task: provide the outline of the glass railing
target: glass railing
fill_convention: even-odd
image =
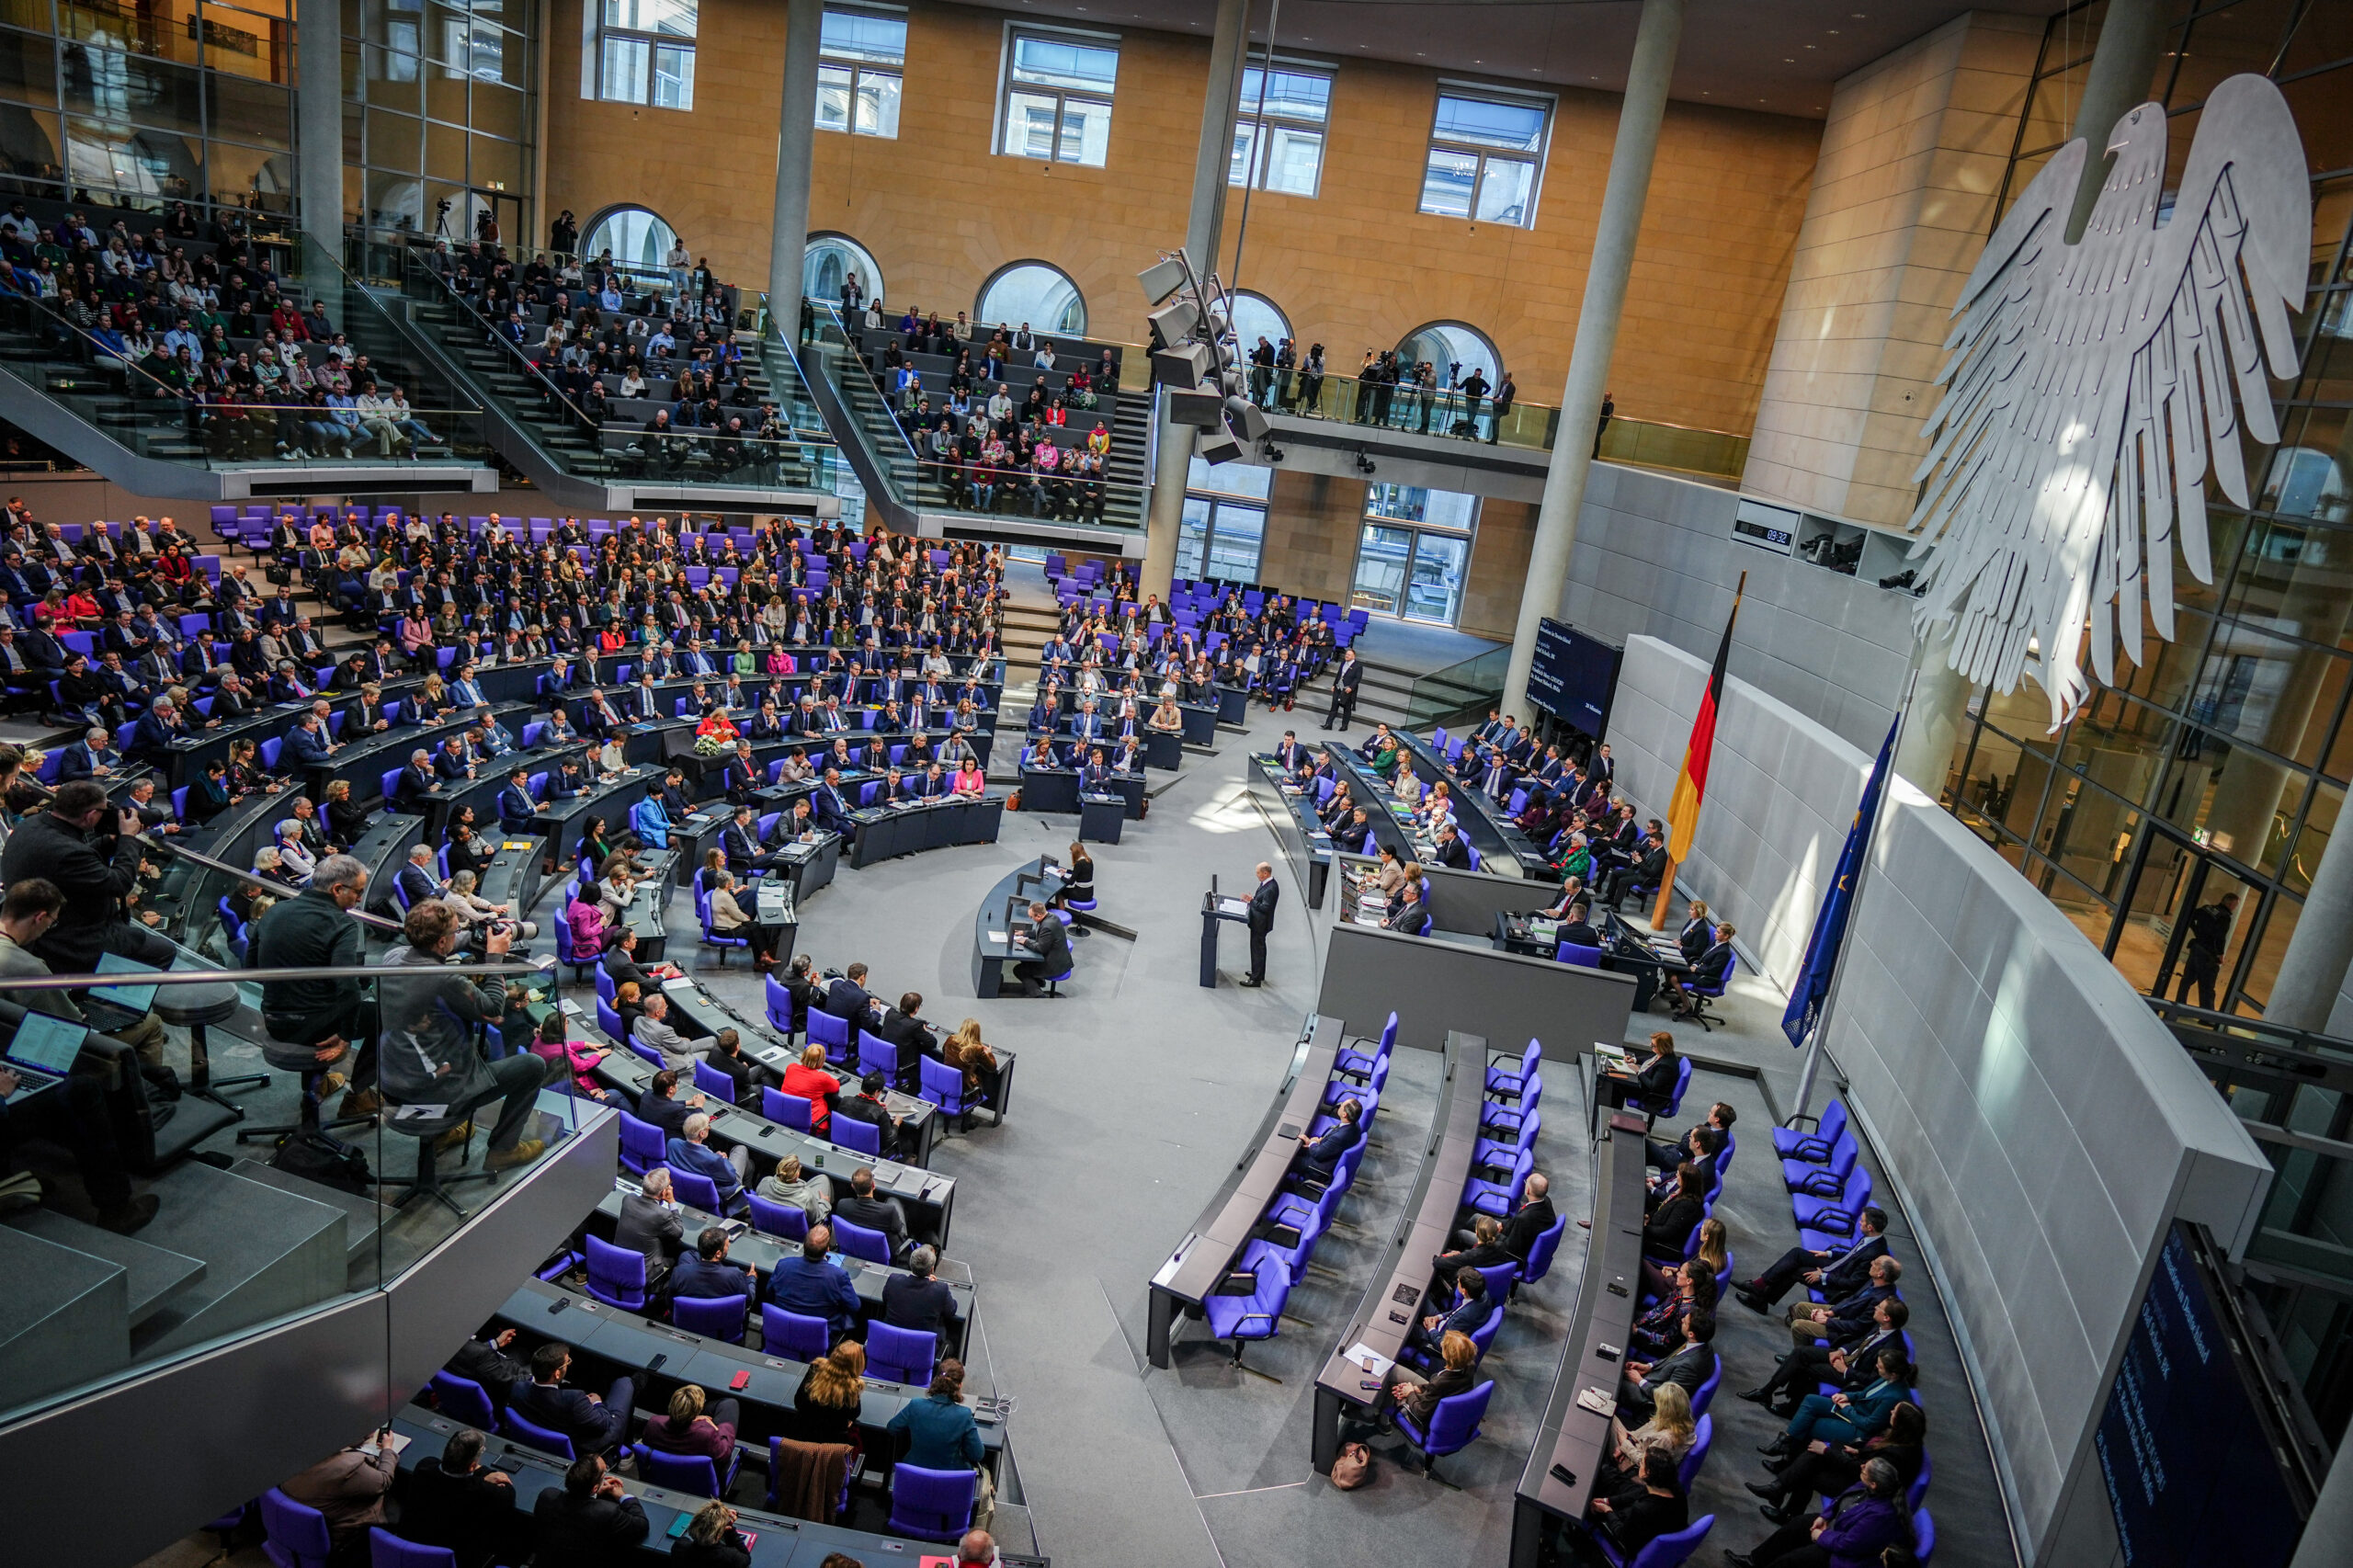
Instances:
[[[789,433],[762,435],[759,408],[723,407],[718,427],[606,423],[541,370],[527,349],[497,331],[436,267],[433,254],[410,247],[396,255],[403,294],[421,306],[420,326],[438,338],[478,395],[504,408],[553,467],[571,477],[600,483],[689,483],[835,493],[843,471],[839,453],[794,374],[790,404],[772,403]]]
[[[202,392],[171,355],[145,338],[81,329],[45,301],[20,294],[0,295],[0,315],[18,351],[0,355],[0,368],[116,442],[143,457],[200,468],[338,465],[375,462],[479,462],[488,457],[487,425],[478,408],[393,405],[387,396],[342,407],[308,401],[313,388],[324,396],[351,384],[348,374],[313,367],[306,356],[282,369],[283,400],[221,401]],[[380,394],[392,390],[380,377]]]
[[[1482,712],[1501,698],[1509,665],[1510,645],[1504,644],[1412,680],[1406,703],[1409,729],[1447,723],[1465,714]]]
[[[809,355],[855,423],[901,504],[912,509],[1020,517],[1131,529],[1143,526],[1150,486],[1067,472],[1060,460],[1082,450],[1085,437],[1067,426],[1047,433],[1059,455],[1053,467],[969,462],[939,438],[938,421],[957,422],[943,384],[937,408],[929,392],[915,392],[914,406],[887,384],[859,343],[850,337],[835,307],[823,304],[804,353]],[[967,410],[966,420],[985,415],[977,405]]]
[[[426,1116],[412,1094],[410,1116],[395,1120],[356,1036],[377,1031],[373,1018],[301,1046],[273,1037],[261,1011],[266,984],[357,981],[370,1016],[391,974],[381,942],[361,966],[256,971],[222,963],[151,928],[130,938],[151,949],[142,968],[0,979],[0,1031],[7,1043],[11,1120],[44,1176],[1,1180],[0,1263],[11,1278],[9,1327],[17,1344],[43,1343],[50,1354],[9,1358],[0,1393],[0,1426],[149,1376],[391,1286],[597,1114],[545,1080],[540,1057],[507,1051],[483,1063],[482,1080],[538,1089],[512,1153],[493,1156],[488,1146],[500,1098],[482,1107],[476,1120]],[[435,987],[495,980],[507,988],[508,1017],[554,983],[537,964],[494,958],[426,970]],[[432,1180],[418,1190],[426,1151],[432,1147]]]
[[[1416,435],[1461,439],[1535,450],[1550,450],[1558,433],[1559,408],[1516,400],[1499,417],[1491,394],[1472,400],[1458,390],[1432,389],[1334,375],[1313,377],[1295,369],[1262,373],[1253,369],[1247,391],[1269,415],[1329,420]],[[1598,456],[1605,460],[1736,479],[1745,467],[1749,437],[1724,432],[1614,415],[1601,436]]]

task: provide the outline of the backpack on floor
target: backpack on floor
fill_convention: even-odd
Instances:
[[[281,1138],[269,1163],[274,1170],[365,1197],[375,1190],[366,1154],[361,1149],[319,1131],[303,1130]]]
[[[1370,1449],[1363,1442],[1350,1442],[1342,1446],[1330,1471],[1329,1479],[1335,1489],[1345,1491],[1358,1489],[1369,1483],[1373,1474],[1374,1463]]]

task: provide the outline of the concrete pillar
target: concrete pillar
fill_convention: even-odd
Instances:
[[[2347,1540],[2353,1538],[2353,1447],[2340,1442],[2290,1564],[2290,1568],[2341,1568]]]
[[[1954,762],[1961,723],[1972,685],[1950,665],[1951,632],[1948,630],[1937,632],[1915,648],[1916,676],[1894,756],[1894,771],[1934,799],[1940,797]]]
[[[1217,267],[1222,217],[1228,190],[1234,125],[1248,38],[1247,0],[1219,0],[1184,248],[1196,268],[1205,273]],[[1148,511],[1146,550],[1141,574],[1142,592],[1166,598],[1170,587],[1180,530],[1185,490],[1194,442],[1193,427],[1171,425],[1163,416],[1156,425],[1157,449]]]
[[[2109,0],[2092,62],[2087,73],[2074,134],[2091,142],[2066,234],[2070,243],[2079,240],[2112,162],[2105,151],[2108,135],[2123,114],[2148,99],[2165,25],[2177,7],[2174,0]]]
[[[341,0],[298,0],[295,16],[297,40],[296,153],[300,227],[338,265],[343,261],[344,212]]]
[[[771,318],[788,335],[797,318],[808,232],[809,198],[822,24],[822,0],[787,0],[787,37],[775,190],[768,292]]]
[[[1565,387],[1511,652],[1503,707],[1525,720],[1532,714],[1527,689],[1540,620],[1557,612],[1571,559],[1599,418],[1684,17],[1684,0],[1643,0]]]

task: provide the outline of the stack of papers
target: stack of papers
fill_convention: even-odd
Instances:
[[[1382,1356],[1368,1347],[1359,1341],[1344,1353],[1345,1359],[1371,1376],[1385,1379],[1395,1364],[1392,1359]]]

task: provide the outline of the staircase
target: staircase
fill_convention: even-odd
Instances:
[[[839,459],[834,449],[813,440],[753,449],[753,460],[723,472],[716,467],[708,446],[668,474],[654,472],[637,428],[609,423],[601,428],[537,376],[521,350],[493,334],[490,324],[417,256],[404,252],[381,269],[399,269],[393,331],[402,342],[433,359],[464,385],[490,414],[490,440],[500,457],[548,494],[554,507],[601,512],[688,506],[767,511],[830,512]],[[747,357],[741,372],[757,401],[774,403],[798,431],[821,429],[824,423],[789,356],[759,352]],[[546,305],[530,312],[534,330],[545,324]]]
[[[1001,492],[987,513],[954,506],[945,479],[921,459],[909,435],[892,412],[868,359],[848,341],[833,309],[820,306],[818,329],[812,342],[799,347],[799,364],[807,368],[815,402],[833,434],[893,528],[930,538],[952,537],[1045,543],[1102,553],[1141,553],[1149,494],[1146,457],[1150,441],[1151,399],[1132,394],[1119,398],[1109,424],[1112,437],[1102,522],[1029,517],[1025,498]],[[944,382],[947,366],[935,356],[918,356],[927,381]],[[764,344],[764,363],[793,360],[780,342]],[[1074,443],[1092,426],[1092,416],[1080,412],[1071,431]]]

